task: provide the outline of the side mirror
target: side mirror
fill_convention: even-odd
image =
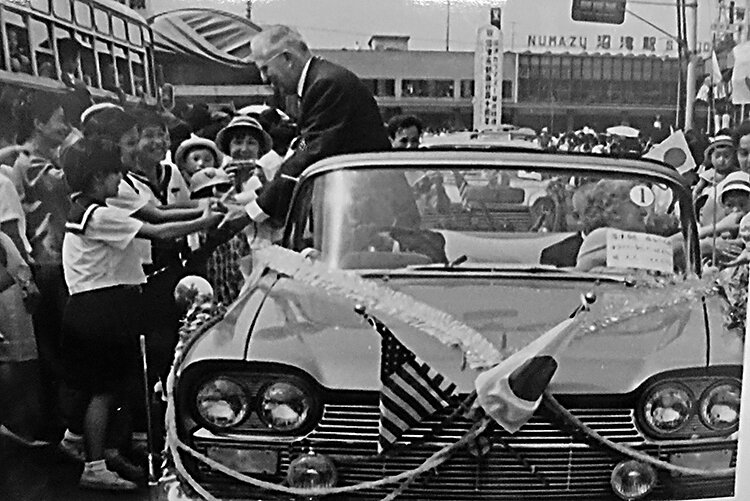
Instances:
[[[184,313],[188,311],[194,304],[198,304],[210,301],[214,298],[214,290],[210,283],[203,277],[193,275],[189,275],[181,279],[175,287],[174,292],[175,302],[179,310]]]

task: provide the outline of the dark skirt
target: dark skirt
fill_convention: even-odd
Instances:
[[[67,382],[73,388],[90,393],[120,393],[126,389],[126,385],[138,375],[140,366],[139,351],[139,335],[143,333],[142,325],[143,311],[140,287],[116,286],[72,295],[68,300],[64,313],[62,325],[62,344],[61,349]]]

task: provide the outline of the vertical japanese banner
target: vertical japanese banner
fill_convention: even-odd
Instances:
[[[473,105],[473,128],[478,131],[489,130],[499,130],[502,122],[502,92],[503,70],[503,54],[502,33],[500,29],[491,24],[478,28],[474,59],[474,73],[475,89]]]

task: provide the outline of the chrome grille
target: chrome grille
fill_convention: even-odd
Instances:
[[[566,429],[554,418],[541,411],[516,434],[511,435],[500,429],[493,430],[489,437],[494,448],[480,461],[464,450],[458,452],[432,474],[414,483],[400,499],[508,500],[513,499],[615,499],[609,485],[610,473],[622,457],[608,450],[588,443],[579,433]],[[368,456],[376,454],[379,416],[377,405],[336,404],[326,404],[321,422],[305,439],[318,452],[337,457]],[[339,485],[349,485],[377,479],[417,467],[442,446],[455,442],[469,429],[470,423],[464,419],[445,427],[429,444],[407,450],[387,459],[369,459],[354,464],[338,461]],[[592,409],[570,409],[580,419],[603,436],[666,460],[675,452],[696,452],[695,447],[689,449],[683,445],[661,446],[646,439],[637,429],[633,409],[610,408]],[[706,480],[683,477],[676,483],[660,473],[660,481],[650,499],[688,499],[701,495],[731,495],[732,482],[726,479]],[[300,444],[270,443],[257,438],[250,439],[220,439],[224,446],[243,449],[277,450],[280,460],[278,474],[264,477],[269,480],[282,481],[290,460],[302,451]],[[219,497],[250,497],[249,488],[200,465],[201,483]],[[438,415],[410,432],[404,439],[415,438],[441,421],[442,416]],[[355,499],[380,499],[396,486],[358,493]],[[702,446],[701,450],[736,449],[736,441]],[[202,450],[218,441],[195,438],[195,447]],[[530,471],[529,464],[537,470],[537,476]],[[340,499],[350,499],[356,496],[347,496]]]

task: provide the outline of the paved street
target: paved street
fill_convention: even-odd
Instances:
[[[143,488],[136,492],[109,493],[102,491],[83,490],[78,488],[78,479],[82,470],[82,466],[71,461],[56,451],[54,447],[35,449],[25,449],[0,438],[0,501],[105,501],[109,500],[126,501],[155,501],[166,498],[160,488]]]

